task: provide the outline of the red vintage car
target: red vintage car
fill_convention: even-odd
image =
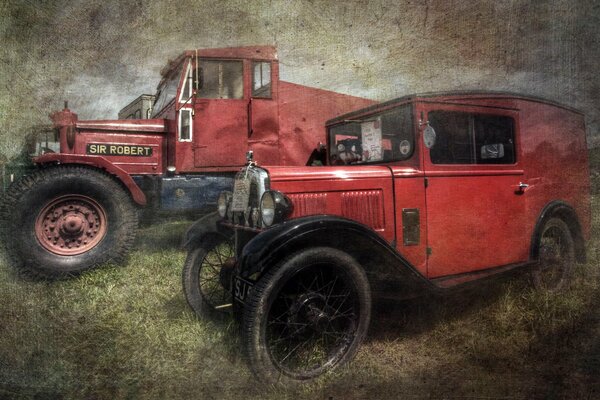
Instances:
[[[430,292],[440,292],[489,276],[519,269],[530,271],[536,287],[556,291],[567,287],[574,263],[585,260],[585,242],[590,236],[590,184],[583,114],[575,110],[543,99],[503,93],[454,93],[403,97],[329,120],[325,166],[301,167],[262,167],[259,160],[250,162],[237,174],[233,192],[221,192],[217,216],[205,218],[189,230],[187,238],[189,253],[183,273],[184,291],[191,306],[201,316],[232,308],[242,322],[243,344],[254,372],[267,382],[311,379],[351,359],[368,331],[372,297],[404,298]]]

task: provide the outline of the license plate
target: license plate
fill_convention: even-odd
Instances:
[[[232,202],[232,211],[238,212],[242,212],[246,211],[249,202],[250,182],[244,179],[237,179],[234,184],[234,190]]]
[[[234,277],[234,299],[242,303],[245,303],[253,287],[253,283],[249,282],[238,276]]]

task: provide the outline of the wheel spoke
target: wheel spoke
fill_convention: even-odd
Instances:
[[[347,350],[356,334],[356,323],[359,313],[355,299],[356,293],[351,281],[338,269],[326,264],[316,264],[299,273],[280,289],[271,306],[267,319],[266,343],[272,358],[278,367],[292,375],[311,376],[325,366],[335,365]],[[351,305],[348,299],[353,299]]]
[[[220,237],[213,247],[207,249],[202,258],[195,261],[199,264],[198,279],[198,288],[203,301],[208,304],[214,310],[216,306],[231,303],[231,293],[221,285],[221,271],[224,264],[229,260],[232,246],[228,239]]]

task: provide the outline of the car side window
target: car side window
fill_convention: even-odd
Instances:
[[[513,164],[515,161],[514,138],[514,121],[511,117],[488,115],[477,115],[474,119],[474,123],[475,141],[477,150],[476,154],[476,163],[481,164]]]
[[[430,150],[430,156],[432,164],[515,164],[514,131],[514,121],[512,117],[505,116],[449,111],[433,111],[428,114],[429,125],[435,130],[435,143]]]

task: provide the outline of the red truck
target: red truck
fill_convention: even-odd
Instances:
[[[451,93],[405,97],[340,116],[328,122],[327,166],[301,167],[262,167],[250,161],[236,177],[234,191],[220,194],[217,216],[207,216],[187,233],[188,256],[183,273],[184,292],[190,305],[201,316],[231,309],[242,322],[242,342],[255,375],[269,382],[285,382],[310,379],[352,359],[369,327],[372,297],[405,298],[430,292],[440,293],[480,279],[519,270],[531,272],[535,287],[557,291],[567,286],[574,264],[585,259],[585,242],[590,236],[590,182],[583,114],[575,110],[543,99],[503,93]]]
[[[15,265],[28,273],[49,278],[57,278],[77,273],[106,262],[121,262],[133,243],[138,222],[138,209],[142,207],[169,212],[200,211],[213,207],[220,191],[231,187],[235,173],[245,162],[245,153],[249,148],[262,159],[277,165],[303,165],[314,161],[318,143],[325,141],[325,121],[335,116],[374,103],[370,100],[280,81],[276,49],[269,46],[187,50],[162,70],[151,118],[135,120],[81,120],[67,108],[51,115],[55,137],[42,136],[36,146],[39,152],[33,159],[36,170],[11,186],[5,195],[0,216],[5,233],[4,242]]]

